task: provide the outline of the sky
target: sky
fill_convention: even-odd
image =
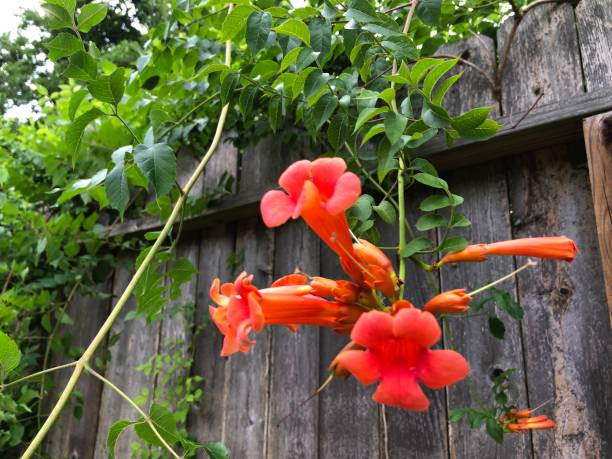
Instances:
[[[0,16],[0,33],[9,32],[12,34],[18,32],[19,20],[18,14],[22,9],[35,8],[41,4],[41,0],[2,0],[2,13]],[[28,32],[32,31],[25,31]]]

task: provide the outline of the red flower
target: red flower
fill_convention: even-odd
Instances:
[[[220,280],[216,278],[211,287],[210,296],[219,307],[209,307],[211,318],[225,337],[221,355],[228,356],[236,352],[247,352],[255,342],[248,337],[251,331],[260,332],[264,325],[285,325],[295,331],[298,325],[315,325],[332,327],[337,333],[348,334],[357,320],[364,310],[357,305],[330,301],[313,295],[313,288],[308,285],[282,285],[260,290],[251,284],[252,277],[242,272],[233,284],[227,283],[222,285],[219,293]]]
[[[471,301],[471,297],[465,293],[465,289],[455,289],[438,294],[428,301],[424,306],[424,310],[434,314],[459,313],[463,313],[469,310],[469,306],[467,304]]]
[[[399,291],[399,281],[391,262],[385,254],[377,247],[368,241],[360,238],[357,243],[353,244],[354,255],[362,271],[363,279],[363,283],[370,288],[380,291],[388,297],[394,297]]]
[[[481,244],[471,245],[460,251],[450,253],[443,257],[438,265],[449,263],[468,261],[485,261],[488,255],[503,255],[524,256],[548,259],[555,259],[569,261],[573,260],[578,250],[573,240],[563,236],[558,237],[545,237],[527,238],[511,240],[488,244]]]
[[[468,364],[459,353],[449,350],[432,350],[428,348],[441,338],[441,330],[434,316],[428,312],[424,312],[416,308],[399,309],[395,317],[380,311],[371,311],[360,316],[351,333],[351,339],[357,345],[363,346],[366,350],[344,350],[336,358],[337,365],[349,371],[363,384],[370,384],[381,381],[372,398],[379,403],[422,412],[428,408],[429,402],[418,383],[421,382],[431,389],[438,389],[454,383],[466,377],[469,371]]]
[[[545,415],[535,416],[536,417],[521,418],[517,419],[517,422],[508,424],[507,427],[510,431],[514,432],[518,432],[527,430],[532,429],[539,429],[543,430],[555,428],[555,423],[546,416]]]
[[[340,158],[322,158],[312,162],[305,160],[299,161],[289,166],[279,179],[279,183],[286,192],[275,190],[268,191],[263,197],[260,206],[264,223],[269,227],[276,227],[282,225],[290,218],[294,219],[301,216],[316,234],[339,256],[342,267],[353,279],[359,282],[361,278],[360,270],[355,263],[350,232],[344,211],[353,205],[361,193],[361,185],[358,177],[350,172],[346,172],[346,163]]]

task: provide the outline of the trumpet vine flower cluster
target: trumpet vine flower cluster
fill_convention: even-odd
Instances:
[[[261,202],[261,213],[265,224],[270,228],[278,227],[291,219],[302,218],[338,257],[348,279],[330,279],[297,272],[280,278],[267,288],[257,288],[252,282],[252,275],[243,272],[231,283],[220,284],[219,278],[213,282],[210,295],[217,307],[209,307],[212,319],[224,337],[221,356],[229,356],[237,352],[247,352],[255,343],[255,335],[266,326],[281,325],[297,332],[300,325],[326,327],[337,333],[351,337],[347,345],[335,358],[329,367],[335,376],[352,376],[365,385],[378,383],[372,399],[382,404],[417,411],[427,410],[429,401],[422,388],[440,389],[465,379],[470,371],[468,361],[453,349],[430,349],[442,338],[439,315],[468,312],[472,296],[462,287],[437,294],[419,308],[400,296],[401,283],[389,258],[375,245],[365,240],[354,238],[349,228],[346,212],[361,195],[361,183],[358,176],[348,171],[342,158],[321,158],[314,161],[302,160],[290,165],[279,178],[281,189],[267,192]],[[564,237],[542,237],[473,245],[444,256],[431,268],[436,269],[450,263],[483,261],[493,255],[516,255],[572,261],[578,251],[572,240]],[[537,428],[551,428],[555,424],[544,416],[531,417],[530,410],[513,411],[499,421],[508,432]]]

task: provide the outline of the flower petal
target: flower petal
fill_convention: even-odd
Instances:
[[[469,366],[466,360],[457,352],[450,350],[434,350],[423,353],[417,367],[417,373],[420,380],[428,387],[434,389],[438,389],[457,382],[465,378],[469,372]]]
[[[354,350],[344,350],[333,361],[343,369],[341,370],[347,370],[361,383],[365,385],[371,384],[377,381],[380,376],[375,366],[371,355],[368,351]]]
[[[368,348],[375,348],[384,343],[386,340],[393,339],[393,319],[389,314],[379,311],[371,311],[361,315],[354,327],[351,334],[351,339],[358,344]]]
[[[311,172],[312,164],[309,160],[300,160],[290,165],[281,175],[279,179],[279,184],[289,195],[293,201],[296,201],[300,195],[305,181],[309,180]]]
[[[350,172],[347,172],[339,178],[332,193],[329,198],[326,204],[326,210],[332,214],[337,214],[344,211],[352,206],[357,200],[361,194],[361,182],[357,175]]]
[[[260,204],[260,208],[263,220],[266,226],[270,228],[279,226],[285,223],[292,215],[296,206],[295,202],[288,196],[280,190],[270,190],[263,197]]]
[[[423,347],[429,347],[438,341],[441,336],[441,330],[435,318],[431,313],[422,311],[417,308],[401,309],[395,316],[394,325],[394,336],[401,338],[407,338],[419,345]]]
[[[383,376],[380,383],[372,397],[376,402],[387,405],[406,409],[414,411],[425,411],[429,406],[429,401],[418,384],[415,375],[408,371],[397,371]]]
[[[312,179],[322,195],[328,200],[333,195],[336,188],[338,180],[340,179],[347,167],[343,159],[338,157],[331,158],[320,158],[311,163]]]

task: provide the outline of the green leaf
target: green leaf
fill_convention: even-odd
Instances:
[[[490,316],[488,320],[489,330],[492,335],[498,339],[503,340],[505,336],[505,326],[503,322],[498,318],[494,316]]]
[[[89,32],[92,27],[103,21],[106,16],[108,11],[108,7],[106,4],[98,3],[91,3],[83,6],[80,13],[78,14],[77,19],[78,27],[79,31],[86,33]]]
[[[314,106],[312,113],[317,130],[329,119],[336,109],[338,105],[338,100],[336,96],[329,93],[325,93],[317,102]]]
[[[281,72],[288,68],[291,65],[295,62],[297,58],[300,53],[304,48],[300,47],[296,47],[287,53],[283,58],[281,62],[280,69]]]
[[[436,25],[439,23],[441,12],[442,0],[420,0],[418,3],[415,11],[417,16],[426,24],[431,25]]]
[[[323,63],[331,48],[332,34],[331,26],[328,22],[321,18],[314,18],[309,22],[310,41],[312,49],[318,53],[318,59],[319,63]]]
[[[395,144],[390,144],[386,138],[379,143],[377,150],[377,177],[380,183],[382,183],[387,174],[397,167],[397,161],[395,158],[395,153],[400,150],[403,144],[401,140]]]
[[[231,11],[226,17],[222,25],[222,34],[224,39],[231,40],[235,38],[246,26],[248,18],[252,12],[256,11],[256,9],[249,5],[239,5]]]
[[[223,443],[219,442],[215,442],[213,443],[207,443],[202,447],[207,454],[210,459],[230,459],[230,453]]]
[[[486,424],[486,428],[487,434],[497,442],[501,444],[503,441],[504,431],[495,418],[487,418]]]
[[[54,30],[64,28],[72,29],[72,24],[73,18],[71,13],[61,6],[47,2],[47,3],[42,4],[43,9],[45,9],[47,13],[45,17],[47,28],[50,30]]]
[[[248,16],[246,27],[246,33],[245,38],[252,55],[255,56],[257,52],[265,47],[269,35],[271,31],[272,19],[272,15],[265,12],[255,11]]]
[[[122,161],[117,163],[107,176],[105,180],[105,189],[110,205],[119,212],[122,219],[124,212],[127,207],[130,198],[128,179],[124,162]]]
[[[308,67],[299,73],[299,74],[293,85],[292,92],[294,100],[303,92],[306,80],[310,75],[312,73],[316,70],[318,70],[313,67]]]
[[[414,179],[418,182],[431,187],[446,190],[448,190],[448,186],[447,182],[440,178],[433,175],[421,172],[414,175]]]
[[[369,107],[364,109],[360,112],[356,122],[355,127],[353,133],[357,132],[364,124],[374,117],[378,115],[389,111],[388,107],[381,107],[377,108],[373,107]]]
[[[446,94],[455,83],[460,79],[463,74],[463,71],[457,74],[450,77],[441,83],[435,95],[431,101],[436,105],[442,105],[443,100]]]
[[[450,118],[446,111],[442,108],[437,106],[431,105],[424,103],[421,115],[423,121],[429,126],[433,128],[443,128],[447,127],[450,123]]]
[[[250,76],[254,78],[258,78],[260,82],[265,81],[269,79],[277,73],[279,69],[279,65],[277,62],[267,59],[269,60],[262,60],[258,61],[250,72]]]
[[[68,115],[71,121],[73,120],[80,105],[84,98],[88,94],[88,90],[82,89],[73,93],[70,99],[68,113]]]
[[[247,119],[253,108],[255,99],[257,92],[257,87],[250,85],[242,88],[240,92],[239,99],[239,109],[242,115],[243,119]]]
[[[460,133],[472,130],[482,125],[482,124],[487,118],[493,107],[480,107],[469,111],[451,120],[451,125]]]
[[[364,136],[361,142],[362,147],[368,140],[369,140],[373,137],[385,131],[385,128],[383,123],[379,123],[371,127]]]
[[[453,216],[453,218],[450,223],[450,228],[465,227],[470,226],[471,224],[470,220],[464,215],[460,213],[456,212],[455,212]]]
[[[95,107],[76,118],[69,126],[66,132],[66,136],[65,138],[68,149],[72,157],[72,163],[75,164],[77,155],[80,147],[84,131],[88,124],[104,114],[104,113]]]
[[[12,371],[18,366],[21,360],[21,352],[16,342],[3,332],[0,330],[0,380],[2,380]]]
[[[76,7],[76,0],[47,0],[48,3],[57,5],[65,10],[71,15],[73,15],[75,11]]]
[[[348,19],[352,19],[356,21],[361,23],[376,22],[378,19],[376,11],[368,0],[353,0],[349,3],[349,7],[344,16]]]
[[[109,459],[115,459],[115,449],[116,443],[120,435],[127,427],[136,423],[136,422],[123,419],[116,422],[110,427],[107,438],[107,450]]]
[[[279,122],[282,115],[282,101],[280,96],[273,96],[270,100],[268,107],[268,112],[269,122],[271,127],[274,133],[278,128]]]
[[[416,253],[420,251],[427,250],[431,249],[433,247],[433,243],[428,239],[423,237],[419,237],[412,240],[405,246],[400,253],[401,256],[405,258],[409,257]]]
[[[389,201],[383,200],[376,206],[372,207],[374,211],[378,214],[385,223],[390,224],[394,224],[397,218],[397,216],[395,208]]]
[[[273,29],[279,34],[292,36],[299,39],[309,46],[310,46],[310,32],[308,28],[305,23],[298,19],[290,18],[278,26]]]
[[[197,73],[198,77],[203,77],[208,75],[212,73],[222,72],[223,71],[229,70],[229,68],[226,64],[214,63],[216,64],[211,64],[206,66],[200,71]]]
[[[295,62],[297,72],[301,72],[311,64],[319,57],[319,53],[315,52],[310,48],[300,48],[301,50],[298,55]]]
[[[444,252],[453,252],[461,250],[468,246],[469,242],[464,238],[460,236],[454,236],[446,239],[443,242],[440,246],[439,251]]]
[[[428,197],[422,201],[419,207],[422,211],[430,212],[436,210],[448,207],[452,205],[457,206],[463,203],[463,198],[460,196],[452,194],[452,201],[447,195],[433,195]]]
[[[449,422],[457,422],[463,418],[467,413],[464,409],[453,409],[449,411],[449,413],[448,418]]]
[[[360,221],[363,222],[369,219],[372,213],[372,205],[374,201],[373,197],[367,194],[363,194],[358,198],[356,202],[351,208],[351,215],[356,218]]]
[[[421,217],[417,220],[416,225],[417,230],[422,231],[427,231],[434,228],[446,226],[447,222],[445,218],[440,215],[436,214],[428,214]]]
[[[515,301],[510,293],[499,290],[495,290],[494,298],[496,306],[500,309],[508,313],[513,319],[518,320],[522,320],[524,316],[524,311],[520,304]]]
[[[176,178],[176,159],[173,151],[171,147],[165,143],[158,143],[151,146],[142,145],[137,145],[134,149],[134,159],[139,168],[153,185],[158,196],[166,195],[174,187]]]
[[[88,85],[88,89],[94,98],[102,102],[108,103],[117,106],[122,99],[125,87],[124,70],[123,68],[118,68],[110,75],[101,76],[95,80],[91,81]]]
[[[422,77],[435,65],[443,61],[439,59],[433,58],[424,58],[416,62],[411,69],[409,74],[409,78],[413,84],[413,85],[417,86]]]
[[[149,414],[151,420],[160,435],[170,446],[180,440],[174,416],[168,409],[158,404],[154,403],[151,407]],[[146,422],[136,424],[134,429],[139,437],[149,444],[160,447],[164,445]]]
[[[351,129],[350,120],[347,113],[341,112],[331,118],[327,133],[328,141],[335,150],[339,150],[347,139],[348,139],[351,133]]]
[[[395,112],[388,112],[384,114],[384,121],[385,133],[391,144],[395,143],[400,139],[404,132],[406,128],[408,120],[406,117]]]
[[[231,72],[226,74],[225,73],[221,86],[221,101],[222,105],[228,104],[240,80],[240,74],[236,72]]]
[[[434,166],[428,161],[422,158],[416,158],[410,162],[410,166],[415,169],[433,176],[438,177],[438,174]]]
[[[316,70],[308,75],[304,83],[304,90],[303,88],[304,95],[307,99],[317,95],[320,91],[326,84],[329,79],[329,74],[323,74],[320,69],[316,69]]]
[[[96,79],[97,75],[97,63],[95,59],[91,57],[91,55],[83,51],[79,51],[69,58],[69,64],[63,74],[65,77],[77,79],[85,81],[91,81]]]
[[[431,100],[432,93],[435,86],[442,77],[456,65],[459,59],[457,58],[451,60],[445,61],[435,66],[428,74],[425,78],[423,85],[423,90],[427,98]]]
[[[50,60],[55,61],[62,58],[71,56],[79,51],[84,51],[83,44],[75,35],[65,32],[61,32],[44,45],[49,51],[48,56]]]

